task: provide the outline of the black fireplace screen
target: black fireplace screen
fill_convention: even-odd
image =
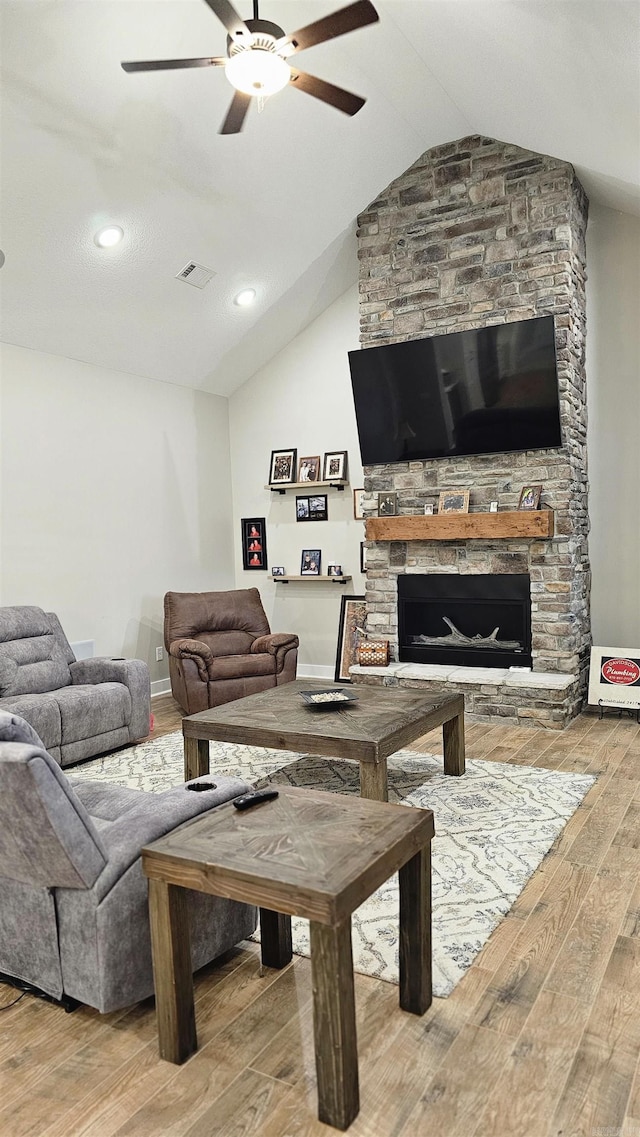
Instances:
[[[455,574],[407,574],[398,577],[399,656],[401,661],[486,667],[531,666],[531,622],[530,579],[528,574],[459,575]]]

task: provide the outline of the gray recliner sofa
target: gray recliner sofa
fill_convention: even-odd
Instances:
[[[24,720],[0,711],[0,973],[37,988],[56,999],[74,999],[106,1013],[138,1002],[153,993],[147,881],[141,869],[140,849],[188,820],[252,788],[240,778],[216,777],[216,788],[196,793],[181,785],[158,795],[104,783],[68,779]],[[188,892],[193,971],[199,968],[250,935],[257,926],[257,910],[252,906],[198,892]]]
[[[77,661],[56,615],[35,606],[0,607],[0,709],[21,716],[33,727],[49,754],[64,766],[135,742],[149,735],[150,709],[150,681],[148,667],[143,661],[101,657]]]

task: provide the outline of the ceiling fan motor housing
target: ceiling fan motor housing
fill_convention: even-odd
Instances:
[[[284,38],[285,34],[282,28],[273,22],[260,19],[249,19],[244,22],[251,33],[251,42],[247,43],[249,37],[241,37],[233,38],[227,35],[227,55],[231,57],[241,51],[245,50],[249,47],[258,48],[273,52],[276,41]]]

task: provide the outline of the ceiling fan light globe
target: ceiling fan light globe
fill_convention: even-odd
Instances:
[[[248,95],[265,97],[274,94],[282,89],[289,83],[291,74],[290,67],[280,56],[261,48],[254,47],[233,55],[225,65],[225,73],[230,83],[238,90]]]

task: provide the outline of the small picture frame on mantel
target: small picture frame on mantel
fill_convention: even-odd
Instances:
[[[469,513],[469,507],[470,491],[462,489],[449,489],[451,490],[442,491],[439,496],[438,509],[438,514],[449,513]]]
[[[382,517],[389,516],[396,516],[398,511],[397,502],[397,492],[379,492],[377,496],[378,502],[378,515]]]
[[[527,510],[531,511],[539,509],[542,490],[542,485],[524,485],[521,491],[518,506],[518,510]]]

